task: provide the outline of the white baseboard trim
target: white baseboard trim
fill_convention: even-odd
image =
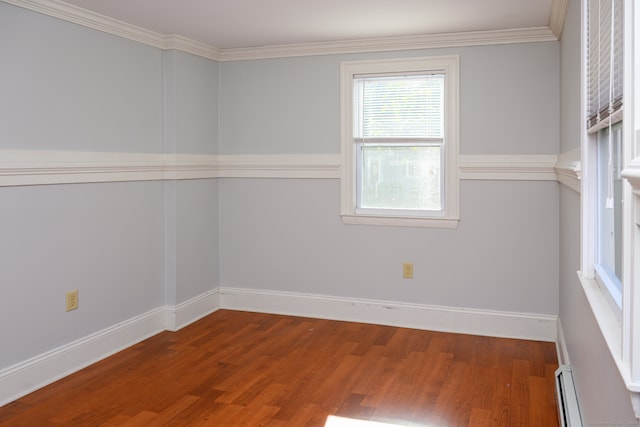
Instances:
[[[161,307],[113,326],[52,350],[0,371],[0,406],[17,399],[120,351],[160,332],[164,329],[165,313],[165,308]]]
[[[396,302],[344,298],[321,295],[281,292],[225,287],[220,287],[220,308],[259,312],[368,323],[438,331],[555,342],[557,331],[557,317],[551,315],[529,314],[425,305]]]
[[[165,313],[165,328],[169,331],[176,331],[212,313],[220,308],[220,299],[219,290],[215,289],[172,307],[167,307]]]

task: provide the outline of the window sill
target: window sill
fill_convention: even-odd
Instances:
[[[596,279],[585,277],[578,271],[578,276],[592,311],[612,357],[620,373],[621,377],[630,393],[630,397],[636,416],[640,416],[640,383],[632,381],[629,363],[623,359],[622,354],[623,343],[622,336],[622,325],[618,314],[612,306],[612,302],[608,301]]]
[[[344,224],[369,225],[394,226],[409,227],[437,228],[446,229],[452,229],[457,228],[459,221],[458,219],[442,218],[401,217],[380,216],[366,215],[346,215],[344,213],[341,217]]]

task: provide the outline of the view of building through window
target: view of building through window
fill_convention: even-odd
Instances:
[[[621,174],[622,168],[622,123],[618,123],[610,128],[606,127],[598,132],[597,136],[598,180],[598,209],[597,216],[598,238],[599,242],[595,268],[598,276],[619,306],[621,305],[622,284],[621,286],[623,249],[622,220],[623,201],[622,186],[623,182]]]
[[[361,184],[361,207],[366,208],[423,210],[436,211],[442,210],[441,171],[441,150],[440,145],[414,145],[410,146],[376,145],[372,144],[362,146],[362,171],[359,177]]]

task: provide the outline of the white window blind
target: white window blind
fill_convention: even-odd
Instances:
[[[444,74],[439,74],[426,75],[355,76],[354,81],[353,136],[357,143],[364,140],[405,138],[428,139],[442,139],[444,135]]]
[[[620,120],[621,116],[616,112],[621,112],[623,99],[623,20],[624,0],[588,0],[588,26],[587,30],[588,62],[588,85],[587,126],[590,131],[596,131],[604,126]]]

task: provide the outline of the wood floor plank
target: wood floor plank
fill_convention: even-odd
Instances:
[[[93,426],[170,426],[187,427],[220,426],[323,427],[328,415],[394,423],[398,425],[497,426],[558,426],[553,372],[557,366],[554,343],[549,343],[445,333],[366,324],[287,316],[221,310],[177,332],[164,332],[53,384],[0,408],[0,426]]]
[[[190,409],[192,405],[200,400],[200,397],[191,395],[185,395],[179,399],[165,410],[158,414],[154,418],[151,423],[158,426],[164,426],[171,425],[174,419],[180,414]]]
[[[126,424],[132,417],[123,415],[119,414],[111,418],[105,419],[107,420],[100,425],[103,427],[120,427]]]

